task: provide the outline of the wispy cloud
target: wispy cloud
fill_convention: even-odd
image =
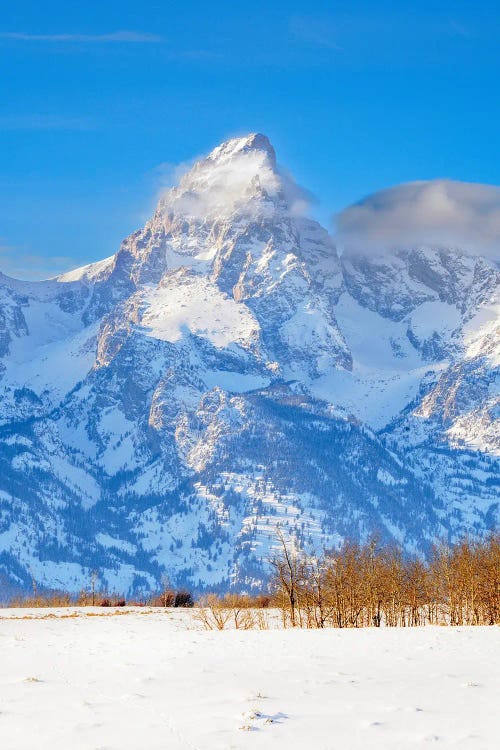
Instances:
[[[75,259],[64,256],[45,256],[37,254],[25,253],[21,249],[11,245],[1,244],[0,238],[0,271],[6,275],[15,278],[26,280],[37,280],[50,278],[64,272],[72,269],[76,267]]]
[[[4,39],[13,41],[32,42],[67,43],[158,43],[163,41],[163,37],[159,35],[145,32],[140,32],[125,30],[120,30],[112,32],[101,34],[65,33],[43,34],[36,34],[25,32],[0,32],[0,39]]]
[[[83,131],[93,130],[94,126],[93,122],[89,119],[85,118],[75,118],[56,115],[34,114],[27,114],[23,115],[0,115],[0,128],[4,130],[60,130]]]
[[[464,37],[466,38],[471,37],[471,31],[467,26],[455,19],[450,19],[449,23],[448,23],[446,28],[451,35],[455,36]]]
[[[177,163],[167,162],[163,162],[157,165],[149,172],[157,186],[160,193],[178,185],[179,182],[186,173],[189,172],[196,162],[201,161],[206,157],[206,154],[201,154],[197,156],[185,161]]]
[[[367,12],[363,14],[333,12],[317,15],[304,13],[292,15],[288,20],[288,32],[296,41],[313,47],[334,50],[348,54],[360,54],[364,56],[369,52],[379,55],[384,48],[395,49],[399,57],[401,48],[414,43],[417,36],[423,45],[427,40],[454,39],[457,44],[462,44],[476,35],[473,28],[459,17],[451,17],[442,13],[427,14],[416,10],[411,12],[399,9],[392,11]]]
[[[289,20],[289,32],[296,38],[313,45],[333,50],[341,50],[341,46],[338,41],[338,34],[339,30],[337,24],[330,18],[302,15],[294,15]]]

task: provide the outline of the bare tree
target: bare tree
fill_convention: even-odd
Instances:
[[[300,587],[305,577],[305,568],[303,556],[299,554],[295,548],[290,548],[287,544],[280,526],[276,524],[276,534],[279,544],[279,552],[272,557],[270,561],[273,571],[273,578],[272,583],[280,599],[283,613],[288,612],[292,628],[300,623],[301,614],[299,604]]]
[[[99,576],[98,571],[94,569],[95,570],[92,570],[90,579],[91,583],[91,592],[92,606],[95,606],[96,584],[97,585],[98,580]]]

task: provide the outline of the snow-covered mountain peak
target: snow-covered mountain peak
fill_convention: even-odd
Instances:
[[[95,262],[58,275],[55,280],[60,283],[69,283],[79,281],[85,283],[93,283],[104,280],[109,276],[113,268],[115,259],[115,254],[100,261]]]
[[[260,217],[272,214],[278,204],[282,210],[286,210],[286,182],[277,169],[275,151],[265,135],[253,134],[247,137],[231,139],[217,147],[204,158],[196,162],[192,168],[181,177],[177,186],[165,193],[159,204],[157,214],[170,222],[180,219],[191,221],[218,221],[226,219],[235,214],[242,216]]]
[[[272,164],[276,167],[276,154],[274,148],[267,136],[261,133],[252,133],[245,136],[233,138],[226,141],[212,150],[206,159],[212,161],[229,159],[239,154],[258,151],[265,153]]]
[[[152,219],[123,242],[107,284],[108,295],[122,302],[117,315],[111,315],[101,332],[98,363],[107,366],[139,324],[154,338],[176,342],[188,338],[188,332],[213,346],[254,352],[260,368],[268,372],[280,372],[290,378],[313,377],[330,372],[337,367],[350,367],[350,358],[332,312],[332,305],[339,296],[342,284],[340,265],[332,239],[320,225],[300,215],[296,205],[302,194],[290,176],[281,174],[277,167],[273,148],[265,135],[254,134],[222,144],[193,166],[162,198]],[[257,347],[248,346],[248,336],[238,334],[232,320],[256,322],[252,335]],[[166,298],[178,300],[181,311],[165,303]],[[158,294],[143,293],[145,287],[162,289]],[[211,329],[206,333],[206,323],[211,318]]]
[[[440,245],[421,245],[387,251],[346,253],[342,255],[345,282],[351,294],[365,305],[387,317],[400,320],[423,303],[437,301],[453,306],[464,315],[472,315],[478,304],[486,301],[491,293],[498,285],[500,276],[495,261],[481,257],[457,247],[448,247]]]
[[[154,216],[143,228],[125,240],[118,254],[110,280],[115,290],[127,294],[145,284],[157,284],[177,269],[184,268],[208,278],[224,293],[240,302],[246,300],[254,308],[268,306],[283,323],[293,317],[299,303],[310,304],[312,310],[321,310],[320,319],[328,318],[328,326],[333,324],[332,316],[326,311],[331,301],[337,299],[340,292],[341,274],[335,246],[327,231],[304,216],[304,193],[288,174],[282,173],[277,166],[274,150],[266,136],[258,133],[225,142],[195,164],[160,200]],[[319,300],[318,295],[324,293],[328,299]]]

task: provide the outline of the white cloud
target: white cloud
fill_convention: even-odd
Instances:
[[[405,247],[425,245],[438,245],[453,246],[472,253],[500,260],[500,188],[496,186],[437,179],[436,180],[407,183],[378,192],[343,210],[336,218],[337,238],[345,253],[356,254],[378,253]]]
[[[280,175],[282,188],[286,200],[289,206],[289,210],[292,216],[303,216],[307,215],[311,207],[319,202],[317,197],[310,191],[297,183],[292,173],[280,165],[278,169]]]
[[[215,214],[220,215],[229,214],[239,205],[243,204],[253,191],[253,185],[258,185],[274,196],[279,188],[279,181],[264,151],[249,151],[232,155],[228,158],[209,159],[199,162],[181,179],[172,204],[174,211],[201,218]]]
[[[33,34],[25,32],[0,32],[0,39],[6,39],[14,41],[41,42],[45,42],[58,43],[62,42],[107,43],[155,43],[163,41],[162,37],[158,35],[149,33],[124,30],[100,34],[65,33],[53,34]]]
[[[158,189],[161,196],[168,190],[178,185],[180,181],[192,168],[196,162],[203,160],[205,156],[202,155],[179,163],[167,162],[163,162],[157,165],[151,170],[151,174],[154,178],[158,185]]]
[[[228,216],[236,209],[242,212],[253,211],[255,198],[263,191],[272,198],[283,198],[291,215],[304,215],[312,201],[312,195],[298,185],[290,173],[276,166],[274,152],[270,143],[262,136],[251,135],[229,140],[202,159],[176,166],[166,163],[160,165],[155,170],[164,189],[168,183],[178,186],[162,193],[162,205],[165,210],[199,219]],[[253,138],[257,139],[255,146]]]

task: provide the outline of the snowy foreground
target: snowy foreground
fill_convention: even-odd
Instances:
[[[418,748],[435,743],[440,747],[491,750],[499,746],[500,727],[498,721],[500,657],[500,632],[498,628],[439,628],[302,631],[283,630],[202,632],[190,612],[147,610],[21,610],[0,610],[0,747],[9,750],[79,750],[155,750],[206,750],[228,748],[310,748],[316,750],[399,749]]]

